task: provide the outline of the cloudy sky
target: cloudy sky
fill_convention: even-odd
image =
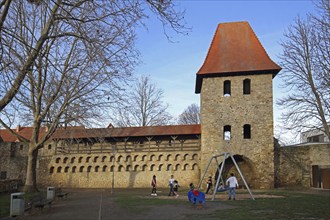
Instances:
[[[278,63],[278,57],[282,50],[280,42],[283,38],[283,34],[297,16],[305,17],[307,13],[313,12],[314,8],[312,1],[261,1],[227,1],[215,0],[211,1],[197,0],[174,1],[179,9],[187,10],[185,18],[187,25],[193,29],[187,36],[182,36],[171,33],[172,39],[175,43],[169,42],[163,32],[161,23],[155,18],[151,16],[146,23],[148,30],[144,29],[140,29],[138,33],[138,41],[137,46],[141,53],[142,64],[137,69],[136,74],[150,75],[151,79],[164,91],[164,101],[170,105],[169,111],[172,115],[177,116],[184,111],[184,109],[193,103],[199,104],[199,94],[195,94],[195,77],[196,73],[203,63],[215,31],[218,24],[224,22],[248,21],[270,57],[274,61]],[[280,80],[277,76],[274,80],[274,101],[283,94],[284,90],[279,88]],[[278,119],[280,112],[274,103],[274,125],[278,126]]]

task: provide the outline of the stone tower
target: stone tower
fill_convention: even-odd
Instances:
[[[281,69],[281,68],[270,59],[248,22],[219,23],[204,63],[196,75],[196,82],[195,93],[200,93],[202,146],[201,151],[201,171],[203,172],[212,156],[228,152],[233,155],[250,187],[255,188],[274,188],[274,155],[273,132],[273,105],[272,80]],[[231,172],[236,171],[228,159],[225,168],[223,179]],[[216,176],[217,170],[216,163],[212,163],[207,175]],[[223,158],[219,158],[221,163]],[[238,180],[242,183],[238,175]]]

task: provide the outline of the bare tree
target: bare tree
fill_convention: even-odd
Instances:
[[[163,99],[163,90],[158,88],[156,84],[152,82],[149,77],[145,76],[141,76],[141,78],[132,86],[132,90],[128,93],[126,98],[121,102],[122,107],[114,111],[114,116],[113,120],[115,125],[121,127],[143,126],[147,126],[164,125],[169,124],[172,117],[167,111],[168,107],[168,104],[163,104],[162,97]]]
[[[178,122],[178,124],[200,124],[200,109],[198,105],[196,104],[192,104],[186,108],[183,113],[179,115]]]
[[[112,107],[118,97],[122,82],[129,78],[138,60],[138,51],[134,48],[135,36],[135,28],[141,24],[146,15],[145,7],[150,7],[171,26],[175,23],[180,24],[182,18],[179,13],[171,16],[173,4],[167,1],[86,1],[49,1],[38,1],[38,5],[20,1],[13,1],[3,28],[2,43],[7,46],[5,61],[9,64],[1,70],[1,91],[8,91],[12,85],[18,72],[22,71],[22,65],[27,65],[26,57],[34,57],[28,66],[23,68],[27,78],[21,82],[21,86],[14,98],[6,107],[6,111],[0,111],[0,124],[22,141],[29,145],[27,172],[25,186],[25,191],[36,191],[36,165],[38,152],[50,138],[59,126],[65,126],[72,123],[94,123],[99,120],[104,109]],[[33,127],[32,137],[27,139],[17,133],[9,127],[6,119],[11,117],[7,112],[19,112],[21,120]],[[177,18],[177,20],[167,20],[166,16]]]
[[[302,131],[310,129],[321,129],[330,138],[329,126],[330,114],[330,110],[329,106],[330,100],[329,67],[330,69],[329,56],[330,46],[329,23],[330,19],[329,12],[329,1],[321,1],[319,7],[321,14],[317,16],[309,16],[305,22],[302,18],[297,18],[294,24],[289,27],[288,32],[284,35],[286,40],[281,43],[284,50],[280,57],[283,70],[280,75],[283,80],[283,86],[290,91],[289,95],[277,100],[277,104],[285,110],[282,117],[285,127],[291,130],[298,131]]]
[[[10,26],[9,28],[5,22],[8,15],[12,2],[12,0],[2,0],[0,3],[0,67],[0,72],[14,65],[14,62],[19,61],[19,63],[15,63],[15,65],[21,65],[17,72],[13,73],[9,86],[5,89],[0,85],[0,112],[9,104],[19,90],[21,85],[33,63],[36,58],[37,54],[41,49],[45,40],[49,30],[53,23],[55,13],[49,14],[49,19],[47,23],[43,28],[40,35],[38,40],[36,40],[34,45],[31,45],[30,52],[28,56],[22,57],[19,53],[15,53],[9,52],[12,50],[11,46],[17,44],[21,39],[14,37],[10,31]],[[8,38],[8,36],[12,38],[10,43],[6,42],[4,38]],[[59,8],[54,4],[54,13]],[[31,3],[35,3],[37,1],[27,1]]]

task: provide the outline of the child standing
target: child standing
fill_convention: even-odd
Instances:
[[[207,184],[207,189],[205,193],[206,194],[208,194],[209,191],[212,190],[212,184],[213,186],[212,181],[212,177],[211,175],[208,179]]]
[[[152,182],[151,183],[152,189],[151,196],[157,196],[156,191],[156,175],[153,175]]]
[[[174,184],[173,188],[174,194],[177,198],[179,196],[178,192],[178,188],[181,186],[179,185],[177,180],[174,180]]]

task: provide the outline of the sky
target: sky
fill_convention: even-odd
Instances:
[[[195,93],[195,81],[196,73],[202,65],[204,61],[217,26],[220,23],[226,22],[247,21],[250,25],[268,54],[274,62],[279,63],[279,56],[282,51],[279,41],[284,40],[284,33],[297,16],[304,18],[306,14],[315,10],[313,2],[308,0],[302,1],[261,1],[229,1],[215,0],[211,1],[197,0],[183,0],[181,1],[174,1],[178,9],[186,11],[185,18],[188,27],[192,28],[188,35],[184,36],[169,32],[174,42],[169,42],[163,32],[162,25],[156,18],[151,16],[146,22],[147,29],[139,29],[138,36],[137,47],[140,51],[142,64],[140,64],[136,70],[136,75],[149,75],[152,81],[156,83],[158,88],[164,89],[164,102],[169,104],[169,113],[176,117],[180,114],[190,105],[194,103],[199,105],[200,101],[200,95]],[[280,77],[275,77],[273,81],[274,103],[274,124],[276,128],[279,124],[279,117],[281,112],[275,104],[276,99],[284,94],[284,90],[279,87],[281,83]]]

